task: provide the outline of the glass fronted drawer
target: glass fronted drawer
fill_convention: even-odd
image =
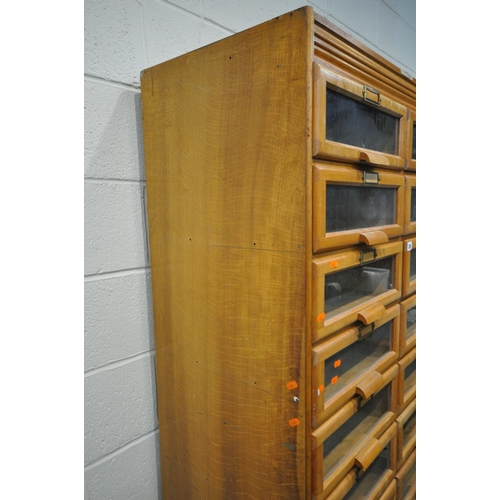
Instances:
[[[313,167],[313,251],[315,252],[363,243],[371,246],[387,242],[390,238],[403,234],[405,210],[405,176],[400,173],[378,170],[360,170],[353,167],[315,163]]]
[[[403,246],[403,259],[402,282],[402,298],[406,297],[416,292],[416,237],[415,237],[404,240]]]
[[[403,465],[399,469],[396,475],[397,487],[397,496],[398,500],[414,500],[416,497],[416,448],[410,455]]]
[[[416,346],[416,293],[411,296],[400,303],[401,311],[400,318],[401,316],[400,337],[399,346],[400,350],[399,354],[401,358],[404,356]]]
[[[363,250],[353,249],[330,254],[313,260],[312,279],[313,292],[312,303],[313,343],[358,321],[368,324],[380,318],[386,311],[384,306],[396,301],[401,297],[402,241],[395,241]]]
[[[399,384],[398,382],[399,390],[399,407],[400,411],[404,410],[408,405],[416,396],[416,348],[411,351],[398,362],[399,370]]]
[[[348,473],[326,500],[396,500],[397,486],[397,481],[393,479],[395,468],[394,451],[395,438],[393,438],[380,453],[367,469],[364,471],[356,467]],[[390,429],[387,432],[390,436],[394,429]]]
[[[408,116],[408,141],[407,139],[408,151],[407,155],[408,157],[408,161],[407,170],[416,171],[416,113],[410,110],[409,109]]]
[[[395,365],[392,370],[388,371],[384,385],[366,400],[360,394],[353,398],[322,425],[312,433],[313,463],[313,486],[315,495],[329,494],[355,466],[362,470],[366,470],[379,453],[396,434],[395,414],[397,407],[397,369]],[[389,428],[393,429],[389,435],[385,434]]]
[[[374,322],[368,325],[353,325],[313,348],[313,388],[312,399],[313,409],[312,422],[314,428],[323,422],[363,389],[368,379],[375,391],[375,379],[383,386],[385,370],[394,365],[399,357],[398,352],[400,317],[400,306],[396,304],[388,309],[384,315]]]
[[[314,62],[313,69],[314,80],[313,101],[313,156],[321,158],[354,162],[364,162],[386,168],[403,169],[405,165],[407,134],[407,108],[382,94],[376,89],[349,80]]]
[[[405,203],[404,230],[404,234],[411,234],[416,233],[416,175],[405,175]]]
[[[412,451],[416,448],[416,397],[395,420],[398,426],[398,452],[397,454],[398,464],[403,464],[409,456]]]

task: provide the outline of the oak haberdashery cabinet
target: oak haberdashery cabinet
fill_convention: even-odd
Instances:
[[[416,262],[410,258],[416,245],[416,82],[379,55],[314,12],[311,7],[304,7],[141,72],[141,87],[156,355],[156,375],[162,485],[164,499],[365,499],[379,500],[415,496],[416,402]]]

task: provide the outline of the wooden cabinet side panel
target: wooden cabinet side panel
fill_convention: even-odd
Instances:
[[[307,271],[310,260],[310,211],[308,207],[310,183],[310,86],[312,9],[306,7],[143,72],[141,80],[155,333],[161,464],[164,498],[183,499],[306,499],[307,487],[307,432],[310,422],[306,391],[308,386]]]

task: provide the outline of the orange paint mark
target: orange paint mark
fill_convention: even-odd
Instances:
[[[298,418],[294,418],[294,419],[289,420],[289,425],[292,427],[298,426],[300,424],[300,420]]]
[[[319,315],[318,314],[317,320],[318,322],[322,322],[323,321],[325,317],[325,313],[324,312],[322,313]]]
[[[330,262],[330,266],[331,268],[335,268],[338,267],[338,261],[336,260],[334,260]]]
[[[341,360],[339,359],[335,361],[334,364],[334,368],[338,368],[341,364]]]
[[[339,377],[337,376],[333,377],[331,380],[331,384],[335,384],[338,380]]]
[[[297,388],[298,386],[297,382],[295,381],[291,381],[286,384],[287,389],[291,390]]]
[[[324,389],[324,385],[322,384],[318,389],[319,392],[321,393]]]

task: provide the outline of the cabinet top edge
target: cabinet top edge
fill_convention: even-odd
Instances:
[[[140,72],[141,80],[145,73],[154,68],[156,68],[172,61],[183,58],[187,56],[206,49],[209,47],[219,45],[222,43],[227,43],[227,39],[233,39],[236,37],[244,37],[254,30],[258,30],[264,26],[269,24],[278,22],[285,19],[284,18],[300,14],[303,16],[308,30],[312,33],[313,29],[315,12],[312,6],[308,5],[289,11],[249,27],[208,44],[198,47],[161,62],[142,69]]]
[[[314,25],[326,29],[331,32],[333,36],[341,38],[345,42],[347,43],[357,50],[363,52],[368,56],[406,80],[416,85],[416,78],[407,75],[400,68],[366,45],[352,35],[348,33],[317,12],[314,12]]]
[[[333,37],[338,38],[355,50],[362,53],[394,74],[416,86],[416,78],[412,77],[407,74],[400,68],[350,34],[323,16],[317,13],[312,6],[307,5],[297,9],[281,14],[261,23],[255,25],[211,43],[194,49],[159,63],[145,68],[140,72],[141,80],[146,72],[159,66],[195,53],[211,46],[220,44],[235,37],[244,36],[264,25],[282,20],[287,17],[295,15],[302,15],[311,34],[318,28],[328,31]]]

